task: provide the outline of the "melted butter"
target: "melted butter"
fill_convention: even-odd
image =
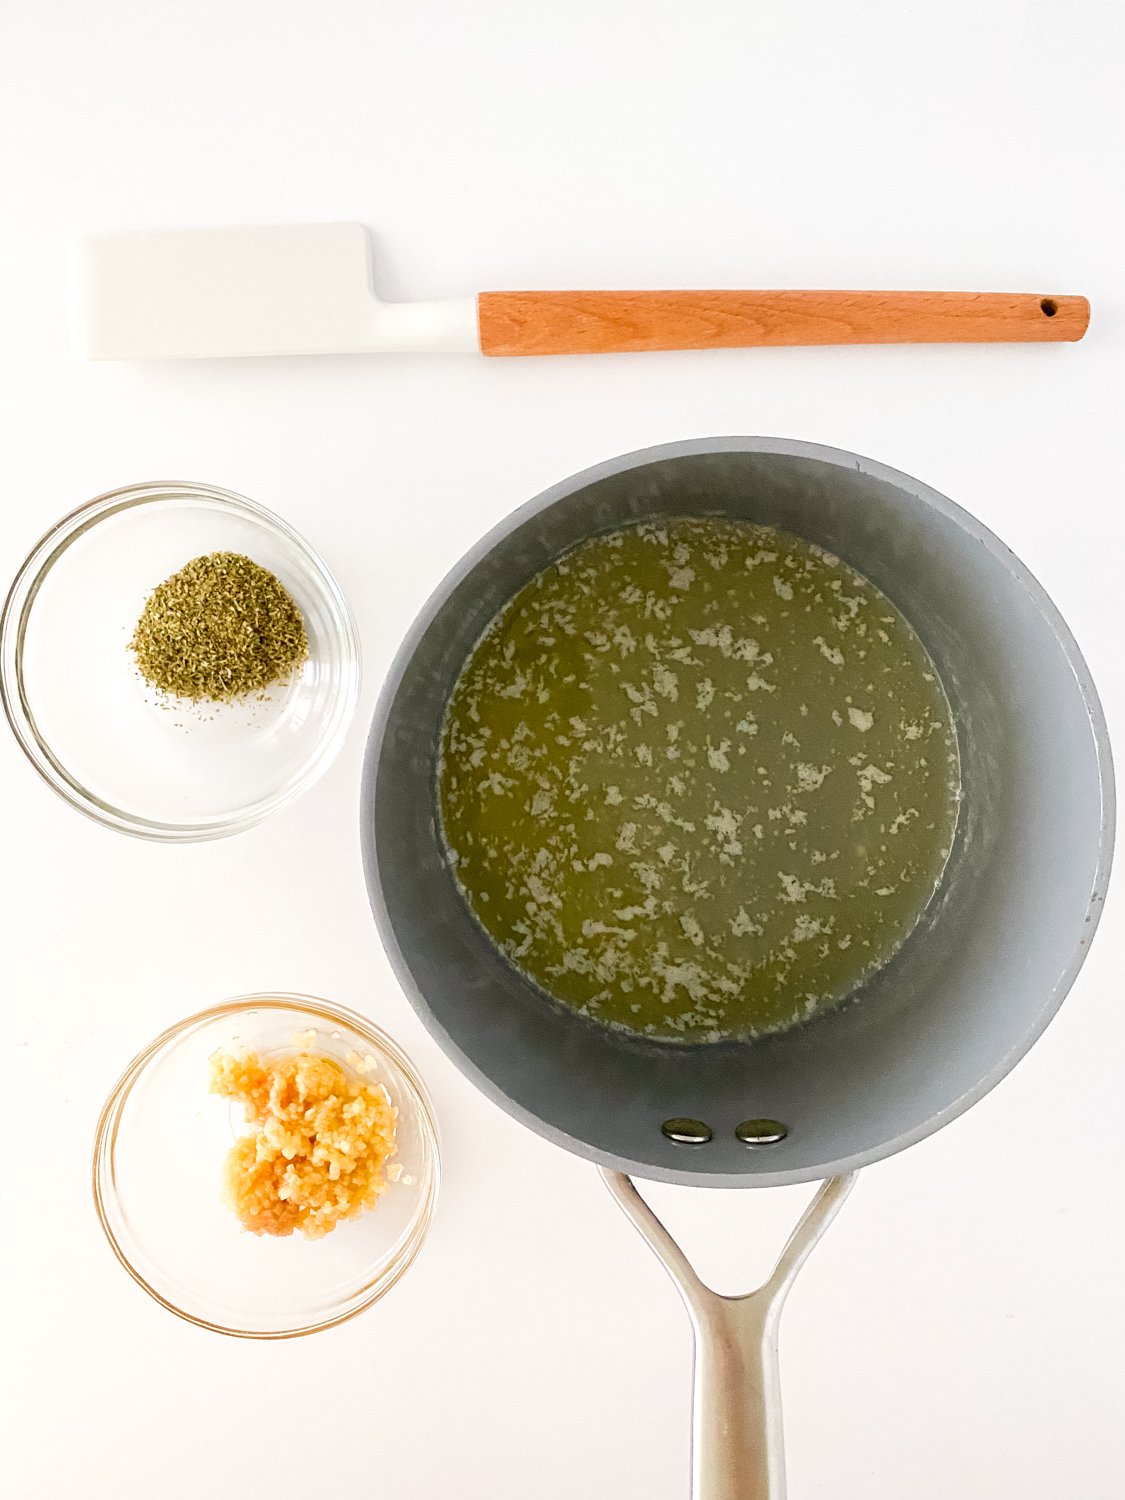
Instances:
[[[443,729],[439,790],[446,846],[464,896],[480,924],[513,963],[552,997],[602,1022],[659,1037],[699,1041],[784,1028],[842,1000],[905,940],[937,887],[953,841],[960,790],[956,736],[944,690],[917,635],[882,592],[838,559],[796,536],[743,523],[681,519],[632,527],[588,540],[539,574],[497,616],[474,649],[454,689]]]

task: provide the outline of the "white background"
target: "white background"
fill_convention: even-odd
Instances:
[[[365,726],[394,646],[429,591],[475,538],[516,505],[580,466],[650,442],[715,433],[781,434],[837,444],[904,468],[966,505],[1015,547],[1054,595],[1086,652],[1120,744],[1125,725],[1121,551],[1125,234],[1125,12],[1115,4],[826,6],[648,0],[296,3],[291,0],[4,0],[0,5],[0,429],[3,433],[0,570],[7,578],[45,527],[80,501],[128,481],[172,477],[214,481],[268,504],[306,533],[337,573],[361,624],[366,674],[361,708],[345,753],[302,804],[252,832],[215,845],[163,848],[102,831],[51,796],[6,733],[0,740],[3,1110],[0,1494],[138,1500],[342,1493],[412,1500],[686,1496],[690,1336],[673,1288],[588,1166],[526,1132],[477,1095],[430,1042],[392,979],[368,913],[359,860],[357,790]],[[972,1113],[905,1155],[869,1170],[792,1293],[781,1336],[792,1500],[1108,1500],[1125,1492],[1125,1279],[1122,1275],[1122,902],[1112,896],[1100,938],[1070,1000],[1030,1058]],[[317,993],[368,1012],[412,1053],[436,1095],[448,1171],[438,1219],[422,1258],[385,1302],[340,1330],[280,1346],[221,1339],[173,1319],[125,1278],[102,1241],[88,1197],[88,1147],[101,1099],[129,1057],[167,1023],[222,997],[273,986]],[[88,367],[66,351],[67,237],[88,229],[348,219],[373,227],[381,293],[419,299],[526,286],[868,286],[1085,292],[1095,307],[1090,336],[1077,346],[731,352],[538,361],[392,357]],[[747,1287],[762,1273],[808,1192],[717,1194],[663,1188],[652,1197],[723,1289]]]

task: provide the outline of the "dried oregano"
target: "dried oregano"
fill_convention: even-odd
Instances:
[[[216,552],[195,558],[153,590],[138,621],[129,647],[144,678],[160,692],[185,699],[227,701],[286,680],[308,657],[308,641],[301,612],[276,576],[244,555],[230,552]]]

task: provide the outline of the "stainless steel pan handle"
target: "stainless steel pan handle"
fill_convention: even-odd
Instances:
[[[608,1188],[668,1271],[688,1308],[694,1332],[695,1357],[692,1459],[692,1500],[785,1500],[786,1488],[777,1347],[779,1321],[784,1300],[800,1268],[850,1192],[855,1172],[825,1180],[790,1236],[768,1280],[757,1290],[733,1298],[718,1294],[702,1283],[679,1245],[643,1199],[628,1175],[600,1168]]]

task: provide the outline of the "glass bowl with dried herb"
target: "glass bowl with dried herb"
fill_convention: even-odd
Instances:
[[[440,1180],[439,1142],[432,1105],[414,1066],[393,1040],[365,1018],[317,997],[265,992],[231,1000],[184,1019],[160,1035],[130,1063],[105,1102],[96,1132],[92,1164],[95,1210],[115,1255],[140,1286],[171,1311],[208,1329],[244,1337],[280,1338],[313,1332],[344,1321],[372,1304],[403,1276],[423,1246],[434,1215]]]
[[[11,587],[0,624],[0,689],[9,721],[26,754],[46,781],[71,804],[103,824],[139,836],[171,842],[214,838],[247,828],[298,797],[318,778],[342,744],[355,707],[360,673],[357,631],[338,585],[318,555],[288,524],[262,506],[229,491],[195,483],[152,483],[120,489],[93,500],[62,520],[36,545]]]

